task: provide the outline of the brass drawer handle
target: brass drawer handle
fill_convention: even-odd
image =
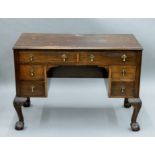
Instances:
[[[63,62],[66,62],[67,56],[66,54],[62,54],[62,56],[61,56],[63,60]]]
[[[121,56],[123,62],[126,62],[127,56],[128,55],[124,54]]]
[[[30,58],[30,62],[32,62],[34,60],[33,55],[29,55],[31,56],[28,58]]]
[[[125,93],[125,86],[122,86],[121,89],[121,93]]]
[[[31,68],[30,72],[30,76],[33,77],[35,76],[35,73],[33,68]]]
[[[35,86],[33,84],[31,87],[31,92],[34,93]]]
[[[95,57],[92,53],[90,56],[90,61],[93,62]]]
[[[123,78],[126,74],[126,70],[124,69],[122,69],[122,73],[121,71]]]

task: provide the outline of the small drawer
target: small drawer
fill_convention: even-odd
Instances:
[[[111,88],[110,88],[111,90],[109,92],[109,96],[112,97],[124,97],[122,98],[127,97],[134,97],[135,91],[135,86],[134,82],[111,82]]]
[[[48,96],[46,94],[46,89],[45,82],[43,81],[21,81],[19,85],[20,89],[20,95],[17,96],[28,97],[44,97]]]
[[[27,52],[19,52],[19,59],[20,63],[44,63],[61,64],[68,64],[77,62],[77,54],[74,52],[62,52],[64,51],[60,52],[62,51],[52,52],[36,52],[38,51],[34,52],[29,51]]]
[[[116,80],[121,81],[127,81],[125,80],[129,81],[133,81],[135,80],[136,70],[136,66],[112,66],[111,69],[111,79],[115,81],[118,81]]]
[[[22,80],[43,80],[44,78],[44,67],[40,65],[20,65],[19,68],[19,79]]]

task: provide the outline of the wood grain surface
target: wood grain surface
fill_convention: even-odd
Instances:
[[[51,34],[27,33],[23,33],[17,41],[15,45],[14,44],[14,49],[108,49],[113,50],[111,49],[120,50],[142,50],[141,46],[136,39],[133,34]]]

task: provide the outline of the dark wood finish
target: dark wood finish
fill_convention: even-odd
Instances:
[[[81,52],[78,50],[74,50],[69,52],[69,50],[65,51],[47,50],[45,53],[45,50],[38,50],[38,53],[37,51],[27,50],[27,53],[26,50],[19,50],[19,59],[20,63],[27,64],[32,63],[30,64],[35,64],[46,63],[44,64],[50,63],[54,65],[66,65],[70,64],[79,65],[99,65],[103,66],[108,64],[109,65],[136,65],[137,55],[138,54],[134,51],[127,51],[125,52],[127,57],[125,62],[123,61],[122,60],[122,55],[125,53],[122,51],[118,51],[96,50],[96,52],[95,52],[92,50],[82,50]],[[66,57],[65,61],[63,61],[63,55],[67,56]],[[91,56],[94,56],[93,61],[91,61]]]
[[[140,99],[141,98],[129,98],[128,101],[133,107],[133,112],[131,120],[131,124],[129,125],[131,125],[131,129],[134,131],[139,131],[140,129],[140,127],[137,121],[137,117],[141,108],[142,104],[142,103]]]
[[[140,76],[141,68],[142,48],[138,42],[132,34],[107,34],[85,35],[79,34],[75,35],[69,34],[45,34],[25,33],[20,36],[13,49],[14,53],[15,70],[16,84],[16,98],[14,102],[15,108],[20,119],[16,126],[18,130],[23,122],[22,117],[21,106],[30,107],[30,97],[47,97],[47,77],[96,77],[107,78],[108,83],[107,84],[109,97],[120,98],[125,98],[124,107],[130,106],[129,98],[139,98]],[[135,124],[135,120],[138,114],[139,104],[132,104],[135,110],[134,111],[131,128],[134,128]],[[21,97],[25,97],[27,100],[21,104]]]
[[[13,104],[18,116],[19,120],[19,121],[16,122],[15,127],[16,130],[22,130],[24,127],[24,118],[22,112],[22,108],[21,108],[23,105],[25,101],[26,103],[27,98],[23,98],[15,97]]]
[[[111,49],[118,50],[142,50],[142,48],[138,42],[132,34],[84,34],[47,34],[29,33],[23,33],[16,43],[14,47],[14,49],[108,49],[113,50]]]
[[[31,106],[31,102],[29,97],[27,97],[27,99],[23,104],[24,107],[30,107]]]
[[[124,107],[126,108],[130,108],[131,106],[132,105],[128,102],[128,98],[125,98],[124,101]]]
[[[29,97],[25,98],[21,97],[15,97],[13,103],[15,109],[17,113],[19,119],[20,120],[16,122],[15,127],[16,130],[23,130],[24,128],[24,119],[22,111],[22,106],[27,107],[31,106],[30,105],[30,98]]]
[[[18,96],[25,97],[45,97],[47,96],[46,91],[47,93],[46,86],[45,87],[46,83],[43,81],[21,81],[20,84],[20,94],[18,94]]]
[[[87,65],[99,65],[104,66],[108,64],[109,65],[123,65],[127,64],[130,65],[134,65],[136,64],[137,54],[133,51],[127,51],[126,53],[127,57],[125,62],[122,61],[122,55],[125,53],[122,51],[113,51],[99,50],[101,51],[92,52],[94,51],[85,52],[81,52],[80,55],[80,61],[79,63]],[[91,61],[91,55],[95,56],[94,57],[93,61]]]
[[[19,75],[20,80],[43,80],[44,78],[44,67],[43,69],[42,65],[20,65],[20,66],[19,70],[20,68]]]
[[[113,66],[111,67],[112,73],[111,77],[113,81],[135,81],[136,69],[136,67],[134,66]]]
[[[21,63],[51,63],[52,61],[52,64],[58,64],[63,63],[61,64],[72,63],[76,63],[77,61],[77,55],[76,53],[66,52],[65,51],[63,52],[58,51],[58,52],[49,52],[39,51],[41,52],[33,51],[25,52],[27,51],[21,51],[19,55],[19,59]],[[66,57],[65,63],[63,60],[63,55],[67,56]]]
[[[61,78],[59,77],[68,78],[108,78],[108,72],[105,68],[94,66],[58,66],[60,67],[50,68],[47,73],[47,77],[54,77]]]
[[[133,82],[112,82],[111,85],[111,89],[109,93],[109,97],[117,97],[122,98],[122,97],[124,98],[129,97],[133,97],[135,93],[134,94],[135,90],[135,83]]]

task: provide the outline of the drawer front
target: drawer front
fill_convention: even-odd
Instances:
[[[46,97],[47,95],[46,96],[45,82],[43,81],[21,81],[19,85],[20,89],[20,94],[17,96],[28,97]]]
[[[127,97],[134,97],[135,91],[135,86],[134,82],[112,82],[111,85],[111,89],[109,95],[111,97],[124,97],[122,98]]]
[[[137,56],[136,52],[122,52],[110,51],[108,52],[84,52],[80,53],[80,61],[82,64],[97,65],[135,65],[136,63]]]
[[[84,51],[86,52],[81,51],[75,52],[77,51],[71,52],[59,51],[57,52],[49,52],[43,51],[45,52],[35,51],[30,51],[24,52],[26,51],[23,51],[19,52],[19,62],[22,63],[48,63],[57,64],[61,65],[61,64],[65,65],[66,64],[93,65],[135,65],[136,63],[137,57],[137,53],[133,51],[124,52],[110,51],[109,52],[105,51],[98,52]]]
[[[19,68],[19,79],[22,80],[43,80],[44,78],[44,67],[40,65],[20,65]]]
[[[43,52],[39,52],[35,51],[37,52],[19,52],[19,62],[22,63],[44,63],[61,64],[69,64],[77,62],[77,53],[73,52],[45,52],[47,51]]]
[[[111,69],[111,76],[112,80],[125,81],[123,80],[133,81],[135,80],[136,70],[136,66],[112,66]]]

